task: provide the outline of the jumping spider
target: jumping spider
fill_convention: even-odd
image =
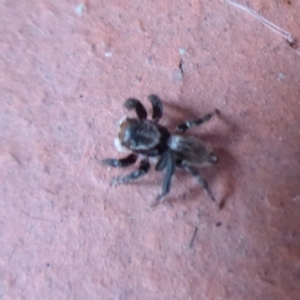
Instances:
[[[138,118],[131,118],[125,117],[119,121],[119,133],[115,140],[116,148],[121,152],[130,150],[132,154],[120,159],[105,159],[101,163],[114,167],[126,167],[132,165],[136,162],[139,155],[142,157],[139,168],[125,176],[113,179],[111,185],[116,185],[130,182],[146,174],[150,168],[149,158],[156,157],[158,160],[155,167],[156,172],[166,170],[161,193],[157,197],[155,203],[151,206],[155,206],[163,201],[164,197],[169,193],[170,189],[171,180],[176,168],[183,169],[194,177],[202,188],[206,190],[211,199],[216,201],[207,183],[201,176],[195,166],[201,167],[216,163],[218,159],[211,149],[204,145],[202,141],[195,137],[187,137],[180,135],[191,128],[202,124],[210,120],[218,111],[204,115],[203,117],[193,120],[189,120],[179,125],[176,129],[177,134],[171,134],[167,128],[158,123],[163,114],[163,108],[162,103],[159,97],[155,95],[149,95],[148,98],[152,105],[152,120],[147,120],[147,111],[141,102],[134,98],[130,98],[125,102],[124,107],[128,110],[135,110]]]

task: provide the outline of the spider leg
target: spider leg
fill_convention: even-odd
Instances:
[[[126,100],[124,104],[124,107],[129,110],[135,110],[137,115],[139,119],[146,119],[147,117],[147,112],[145,108],[142,103],[138,100],[134,98],[130,98]]]
[[[200,118],[193,120],[188,120],[184,122],[177,126],[176,131],[182,133],[183,133],[189,129],[202,124],[210,120],[215,114],[219,114],[219,111],[217,110],[213,111],[215,112],[209,113]]]
[[[173,155],[171,152],[167,152],[168,156],[167,154],[166,172],[163,184],[161,193],[157,196],[156,200],[152,205],[153,208],[156,207],[159,203],[163,202],[165,195],[167,195],[168,194],[170,190],[171,181],[173,174],[174,176],[175,168],[175,164],[174,160]]]
[[[156,172],[157,171],[161,171],[165,169],[167,165],[168,161],[168,152],[163,152],[160,157],[155,167]]]
[[[140,163],[140,165],[138,169],[124,176],[120,176],[113,179],[111,183],[111,186],[115,186],[121,184],[128,183],[141,177],[146,174],[149,170],[150,168],[150,164],[147,158],[145,159],[143,159]]]
[[[184,165],[184,169],[196,179],[198,183],[208,194],[213,201],[216,201],[208,184],[201,176],[196,168],[190,166]]]
[[[127,167],[134,164],[135,163],[137,159],[137,155],[133,153],[131,153],[131,154],[124,158],[118,159],[105,159],[101,161],[103,163],[101,164],[107,165],[113,167]]]
[[[163,115],[163,108],[162,103],[159,97],[153,94],[152,94],[148,96],[148,100],[151,102],[152,106],[152,118],[155,122],[159,122],[159,121]]]

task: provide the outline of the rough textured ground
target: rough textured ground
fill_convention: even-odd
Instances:
[[[284,299],[293,300],[300,299],[300,149],[299,113],[300,109],[300,55],[281,38],[245,13],[219,0],[162,1],[114,0],[110,1],[88,0],[84,3],[73,1],[3,0],[0,4],[0,90],[0,299],[102,299],[106,300],[233,299]],[[201,173],[208,180],[217,199],[225,205],[221,212],[189,175],[178,172],[168,199],[172,206],[161,205],[154,212],[148,208],[160,190],[163,174],[153,172],[134,184],[112,188],[108,185],[112,177],[126,172],[102,167],[97,160],[118,156],[113,144],[117,121],[125,112],[122,106],[125,99],[132,96],[142,99],[149,109],[146,96],[154,92],[163,98],[166,113],[161,123],[173,127],[181,120],[196,117],[217,107],[223,115],[191,132],[216,148],[221,163]],[[299,0],[285,1],[251,0],[251,7],[272,21],[290,31],[296,38],[300,39]],[[192,247],[188,247],[196,227],[198,229]]]

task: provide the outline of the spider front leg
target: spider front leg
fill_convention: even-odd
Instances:
[[[135,163],[137,159],[137,155],[133,153],[124,158],[118,159],[106,159],[102,160],[102,164],[107,165],[113,167],[127,167],[134,164]]]
[[[124,107],[129,110],[135,110],[137,115],[139,119],[146,119],[147,117],[147,112],[145,108],[142,103],[138,100],[134,98],[130,98],[126,100],[124,104]]]
[[[213,111],[215,112],[209,113],[200,118],[192,120],[188,120],[184,122],[177,126],[176,131],[182,133],[183,133],[189,129],[202,124],[210,120],[215,114],[217,114],[221,113],[217,110]]]
[[[196,179],[198,183],[208,194],[213,201],[216,201],[208,184],[201,176],[196,168],[186,165],[184,165],[183,168]]]
[[[159,122],[159,121],[163,115],[163,108],[162,103],[160,99],[157,95],[152,94],[148,96],[148,100],[151,102],[152,106],[152,118],[155,122]]]
[[[111,183],[111,186],[115,186],[121,184],[128,183],[139,178],[148,173],[148,172],[150,168],[150,164],[147,158],[142,160],[138,169],[124,176],[120,176],[113,179]]]

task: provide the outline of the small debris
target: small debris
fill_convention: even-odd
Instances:
[[[193,235],[189,244],[189,248],[192,248],[193,244],[194,241],[198,230],[198,227],[195,227]]]
[[[226,200],[224,198],[219,204],[219,210],[222,210],[224,208]]]
[[[105,57],[112,57],[114,55],[110,52],[105,52]]]
[[[284,74],[280,73],[279,74],[278,79],[279,81],[283,81],[285,78]]]
[[[179,74],[176,74],[175,72],[176,77],[176,79],[174,75],[174,79],[177,81],[181,81],[183,80],[184,72],[184,63],[182,59],[180,59],[179,66],[178,64],[179,69],[177,73]]]
[[[215,109],[215,113],[217,116],[221,116],[221,113],[219,109]]]
[[[222,222],[217,222],[216,225],[218,227],[220,227],[222,224]]]
[[[184,55],[186,53],[186,49],[182,48],[179,48],[179,53],[180,55]]]
[[[82,16],[83,12],[85,9],[85,4],[81,3],[83,4],[79,4],[76,8],[77,9],[75,9],[77,14],[81,16]]]
[[[294,200],[292,201],[299,202],[300,202],[300,195],[298,195],[292,199]]]
[[[181,58],[179,65],[179,69],[181,70],[182,74],[183,74],[184,63],[182,59]]]
[[[297,49],[298,47],[298,40],[291,38],[293,39],[286,39],[286,41],[290,47],[294,48],[292,49]]]

